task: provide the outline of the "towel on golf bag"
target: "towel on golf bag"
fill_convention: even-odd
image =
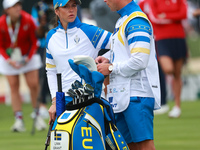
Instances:
[[[50,145],[51,150],[85,150],[89,149],[98,150],[128,150],[128,147],[124,139],[119,131],[115,125],[114,114],[111,106],[108,101],[100,98],[102,88],[102,84],[104,80],[104,76],[100,73],[96,71],[91,72],[88,68],[83,65],[77,65],[73,63],[73,60],[69,60],[70,65],[75,72],[85,81],[85,83],[89,84],[94,87],[94,98],[89,99],[81,103],[75,104],[71,102],[66,105],[66,109],[57,119],[51,132],[51,136]]]

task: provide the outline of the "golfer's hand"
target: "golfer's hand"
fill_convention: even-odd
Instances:
[[[95,60],[96,65],[97,64],[102,63],[109,63],[109,59],[106,58],[102,56],[98,56]]]
[[[49,109],[48,111],[49,113],[50,118],[49,119],[49,123],[50,125],[51,121],[55,121],[56,117],[56,104],[55,100],[56,102],[56,98],[55,96],[52,100],[52,104]]]

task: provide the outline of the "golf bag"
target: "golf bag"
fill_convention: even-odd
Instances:
[[[104,76],[100,73],[96,71],[91,71],[84,65],[80,64],[78,65],[73,62],[73,60],[69,60],[69,63],[72,69],[80,76],[83,81],[84,79],[84,84],[82,88],[86,85],[90,85],[93,87],[93,91],[90,94],[84,91],[86,94],[81,97],[81,96],[76,97],[76,95],[72,96],[74,100],[67,104],[64,111],[61,115],[57,116],[57,120],[55,122],[51,132],[50,141],[50,146],[51,150],[85,150],[89,149],[98,150],[127,150],[129,149],[124,139],[119,131],[115,125],[114,114],[111,106],[108,101],[104,100],[105,99],[100,98]],[[64,99],[62,95],[62,101]],[[80,101],[78,100],[83,99]]]

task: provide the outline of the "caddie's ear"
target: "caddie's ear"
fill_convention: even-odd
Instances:
[[[71,68],[80,76],[80,73],[78,65],[74,63],[75,62],[71,59],[68,60],[68,61]]]

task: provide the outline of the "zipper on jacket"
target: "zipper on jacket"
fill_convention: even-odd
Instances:
[[[68,49],[68,41],[67,30],[65,30],[66,40],[66,49]]]

